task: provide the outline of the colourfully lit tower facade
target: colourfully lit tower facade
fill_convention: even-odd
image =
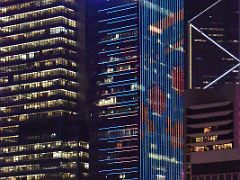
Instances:
[[[97,72],[93,78],[96,82],[96,88],[97,94],[96,105],[92,112],[92,123],[95,131],[92,138],[93,144],[92,155],[93,153],[92,168],[93,174],[100,179],[136,179],[147,180],[151,179],[166,180],[178,180],[183,179],[183,99],[183,47],[183,1],[179,0],[160,1],[158,0],[119,0],[115,1],[103,0],[89,0],[90,13],[92,18],[92,25],[91,31],[96,32],[90,43],[92,48],[90,61],[94,62],[91,68]]]
[[[82,105],[84,101],[84,60],[84,0],[78,0],[0,0],[0,180],[29,180],[44,179],[49,180],[54,179],[58,180],[65,179],[83,179],[88,177],[88,151],[89,145],[87,141],[87,137],[84,133],[85,128],[83,121],[85,117],[82,113]]]

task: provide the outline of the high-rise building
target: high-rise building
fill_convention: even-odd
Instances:
[[[185,14],[186,28],[186,57],[186,71],[185,76],[188,89],[193,89],[206,88],[224,84],[230,84],[235,83],[239,75],[239,68],[240,64],[239,53],[239,0],[204,0],[204,4],[202,0],[185,0],[185,7],[187,10]]]
[[[0,0],[0,180],[30,180],[44,179],[49,180],[53,179],[57,180],[66,179],[83,179],[88,177],[88,171],[89,167],[88,160],[89,156],[88,153],[89,145],[87,141],[86,128],[84,124],[85,116],[82,109],[85,97],[84,96],[85,87],[84,56],[85,47],[84,36],[84,0]]]
[[[239,87],[235,88],[235,84],[239,84],[240,53],[239,38],[239,1],[237,0],[203,0],[185,0],[185,23],[186,61],[185,68],[186,88],[191,90],[185,91],[185,140],[186,146],[185,163],[185,174],[186,180],[235,180],[240,179],[240,170],[238,166],[240,158],[238,154],[239,150],[239,92]]]
[[[166,180],[180,180],[183,176],[183,171],[182,167],[183,159],[183,106],[182,102],[183,84],[183,15],[183,0],[168,0],[164,1],[154,0],[88,0],[88,10],[91,15],[88,20],[90,37],[88,42],[91,46],[89,62],[91,64],[89,70],[97,74],[90,75],[97,85],[96,89],[97,97],[95,101],[96,106],[92,109],[92,128],[93,126],[92,140],[94,143],[92,146],[92,167],[93,175],[100,179],[138,179],[147,180],[151,179]]]
[[[185,104],[186,108],[185,112],[186,116],[185,118],[186,128],[186,155],[185,159],[186,163],[185,165],[186,169],[186,180],[236,180],[240,179],[240,169],[239,165],[240,161],[240,157],[239,153],[240,147],[240,123],[239,118],[240,90],[239,86],[235,87],[235,86],[228,85],[220,88],[193,90],[187,90],[185,93]]]

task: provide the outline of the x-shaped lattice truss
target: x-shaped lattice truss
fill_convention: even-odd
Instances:
[[[237,57],[233,55],[233,54],[223,47],[218,43],[211,38],[203,32],[193,24],[194,20],[201,16],[201,15],[205,13],[211,9],[216,6],[221,2],[224,0],[218,0],[218,1],[214,3],[204,10],[202,11],[197,15],[190,20],[188,22],[189,27],[191,28],[190,30],[194,29],[197,32],[203,36],[217,47],[222,50],[222,51],[230,56],[239,63],[221,75],[204,87],[205,90],[226,76],[235,69],[239,67],[240,65],[240,59]]]

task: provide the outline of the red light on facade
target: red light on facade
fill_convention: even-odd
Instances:
[[[183,93],[184,89],[184,74],[183,70],[178,67],[175,67],[172,71],[172,88],[174,89],[179,93]]]
[[[151,110],[159,115],[163,115],[161,114],[165,111],[166,107],[166,97],[165,95],[157,85],[154,85],[149,91],[148,95],[149,97],[149,101],[151,108]]]

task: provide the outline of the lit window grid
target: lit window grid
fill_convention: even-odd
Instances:
[[[50,35],[53,35],[64,33],[62,34],[67,35],[72,37],[76,36],[76,31],[72,30],[73,29],[66,28],[62,26],[58,26],[56,27],[50,28],[50,29],[46,29],[36,30],[29,32],[20,33],[12,35],[5,36],[0,39],[0,41],[3,45],[6,44],[13,43],[20,40],[33,39],[31,38],[42,37],[48,35],[49,35],[49,34],[48,30],[50,30]]]
[[[0,57],[0,63],[2,64],[12,62],[22,61],[23,62],[27,60],[33,60],[34,58],[38,58],[42,55],[43,56],[47,56],[51,54],[51,55],[68,54],[71,56],[75,56],[76,55],[76,51],[62,47],[59,47],[59,44],[58,47],[55,48],[43,49],[40,55],[40,51],[34,51],[25,53],[21,53],[16,55],[5,55]]]
[[[50,67],[54,66],[55,67],[59,65],[69,66],[73,67],[77,67],[77,63],[73,61],[69,60],[65,58],[57,58],[55,59],[51,59],[39,61],[26,63],[15,65],[8,65],[4,66],[4,65],[0,67],[0,73],[6,73],[20,71],[25,71],[31,69],[41,68],[46,67]]]
[[[11,90],[19,91],[20,89],[17,88],[20,87],[20,86],[24,88],[24,90],[26,90],[26,92],[29,92],[29,86],[28,85],[32,86],[33,88],[43,88],[50,85],[49,87],[51,86],[54,85],[54,84],[49,84],[49,81],[52,81],[52,80],[49,80],[49,81],[45,81],[46,83],[42,82],[22,83],[17,85],[15,84],[14,85],[6,86],[8,83],[7,76],[2,76],[2,80],[6,85],[4,85],[3,90],[4,90],[5,88],[10,88],[9,91],[7,92],[8,94],[11,95]],[[77,87],[78,86],[78,83],[60,78],[55,80],[53,80],[54,82],[57,82],[56,86],[57,84],[63,86],[64,88],[63,90],[66,92],[66,90],[64,90],[66,88],[66,85]],[[71,115],[75,113],[63,110],[59,110],[59,111],[49,111],[48,112],[30,113],[24,115],[30,115],[30,116],[34,114],[35,117],[37,116],[39,118],[39,116],[41,113],[47,113],[48,116],[53,116],[56,115],[55,113],[58,113],[58,115],[60,115],[63,116],[63,113],[67,112],[67,113],[71,114]],[[1,121],[0,124],[1,124],[1,126],[4,126],[0,128],[1,131],[8,132],[8,130],[5,129],[9,129],[9,131],[17,133],[17,131],[14,130],[17,129],[18,127],[15,128],[15,129],[10,126],[7,127],[5,125],[9,124],[11,120],[7,119],[7,123],[3,122],[1,117]],[[66,34],[66,33],[69,33],[70,31],[67,30],[63,28],[60,28],[59,30],[57,26],[56,28],[51,28],[50,31],[52,34],[58,34],[62,32]],[[22,60],[24,61],[28,59],[34,59],[35,57],[34,56],[36,55],[30,52],[27,53],[25,53],[26,56],[20,57],[21,59],[20,60]],[[59,47],[52,49],[46,49],[46,50],[41,51],[43,52],[42,56],[44,53],[47,53],[50,52],[50,55],[52,51],[59,50],[62,51],[64,54],[65,48]],[[66,20],[66,18],[63,17],[64,20],[63,21],[58,21],[62,23],[62,22],[73,27],[76,26],[75,22],[71,20],[70,21]],[[72,162],[69,163],[63,163],[63,168],[73,168],[76,167],[76,165],[72,164]],[[42,5],[44,4],[50,3],[54,1],[41,1],[41,0],[38,1],[35,1],[37,3],[39,2]],[[19,165],[19,167],[16,168],[21,169],[24,171],[26,170],[26,165]],[[29,165],[27,167],[31,168],[29,170],[37,170],[35,169],[37,166],[34,165]],[[68,74],[71,76],[70,74],[72,73],[74,73],[74,77],[76,75],[76,72],[67,69],[64,70],[68,71]],[[1,137],[1,140],[4,140],[4,139],[14,138],[10,136],[3,136],[3,137]],[[87,163],[82,163],[83,166],[85,169],[88,169],[88,164]],[[76,174],[70,174],[68,177],[73,178],[76,177]],[[66,49],[69,52],[69,55],[71,53],[71,54],[75,52],[73,50]],[[32,48],[32,47],[28,46],[29,43],[28,44],[27,43],[25,48],[26,48],[27,51],[29,47]],[[82,173],[84,176],[88,176],[88,173],[86,173],[84,172]],[[20,37],[18,35],[14,35],[10,37],[15,37],[16,38]],[[41,74],[41,76],[48,76],[48,71],[47,74]],[[29,75],[29,73],[19,74],[19,76],[27,74],[26,75]],[[83,145],[83,142],[79,142],[79,146],[82,146]],[[76,63],[73,65],[68,64],[69,66],[74,66],[76,65]],[[11,173],[11,168],[6,170],[9,170],[9,173]],[[36,66],[41,66],[39,63],[38,64],[36,63]],[[22,28],[22,30],[26,27],[23,27],[20,25],[21,28]],[[31,4],[31,2],[28,3],[25,3],[26,6],[27,4]],[[31,26],[31,28],[35,28],[36,26]],[[3,62],[3,58],[1,57],[1,62]],[[68,93],[71,97],[73,94],[70,93],[71,94]],[[66,0],[66,2],[70,2],[70,0]],[[9,57],[11,59],[13,56],[12,55]],[[46,70],[43,70],[44,73],[46,72]],[[30,118],[29,116],[25,116],[25,117]],[[53,24],[58,22],[52,22]],[[39,25],[37,22],[35,25]],[[26,25],[27,28],[28,24],[23,24]],[[17,41],[21,39],[15,39]],[[37,44],[36,47],[40,47]],[[61,63],[65,63],[63,60]],[[31,175],[25,177],[31,177]],[[24,116],[20,115],[21,118]],[[45,45],[50,45],[46,43]],[[74,93],[74,96],[76,95],[76,93]],[[19,115],[14,115],[14,116],[19,116]],[[71,1],[71,3],[75,1]],[[87,145],[87,149],[88,149],[88,145]],[[35,52],[38,53],[39,51]],[[67,41],[69,41],[67,38]],[[9,46],[7,48],[12,46]],[[1,67],[4,67],[1,65]],[[5,70],[7,67],[5,67]],[[34,100],[34,98],[31,99]],[[65,102],[65,101],[62,101],[62,102]],[[9,117],[6,117],[6,118],[9,118]],[[16,167],[15,164],[14,167]],[[22,167],[22,166],[25,166],[25,167]],[[36,178],[39,178],[39,177],[36,177]],[[67,23],[69,22],[70,24]],[[31,36],[28,37],[30,38]],[[40,21],[41,23],[42,21]],[[71,73],[69,74],[69,72]],[[41,94],[41,92],[39,92]],[[33,118],[32,116],[31,118]],[[18,135],[16,135],[17,137]],[[6,145],[5,143],[4,145]],[[4,147],[1,145],[2,147]],[[81,156],[80,154],[79,156]],[[66,175],[65,177],[67,177]],[[24,38],[27,39],[27,38]],[[69,40],[72,41],[72,40]],[[25,44],[22,44],[25,45]],[[19,59],[16,59],[19,60]],[[64,64],[67,65],[67,64]],[[40,67],[37,67],[40,68]],[[49,68],[46,68],[49,69]],[[63,68],[60,68],[63,69]],[[22,84],[23,84],[23,87]],[[49,103],[52,104],[52,103]],[[3,177],[6,178],[6,177]],[[1,9],[2,10],[2,8]],[[49,64],[48,65],[49,66]],[[31,75],[31,73],[30,74]],[[35,94],[36,95],[36,93]]]
[[[10,114],[19,112],[23,112],[27,110],[38,110],[42,109],[51,108],[49,109],[56,107],[64,107],[73,108],[76,104],[75,102],[71,102],[66,100],[61,99],[57,99],[59,100],[45,101],[39,102],[27,103],[19,105],[8,106],[0,107],[1,114],[6,115],[6,114]]]
[[[63,87],[68,87],[73,88],[75,89],[79,87],[79,85],[78,83],[74,81],[70,81],[65,79],[60,78],[56,79],[55,78],[50,80],[39,81],[28,83],[23,83],[15,85],[6,86],[2,86],[1,89],[2,92],[6,94],[14,92],[24,91],[29,92],[27,91],[37,89],[39,88],[44,89],[48,89],[50,87],[54,87],[58,86]]]
[[[67,97],[74,99],[78,99],[76,98],[78,97],[76,92],[70,91],[63,89],[57,89],[55,90],[43,91],[30,93],[14,95],[10,96],[0,97],[0,101],[1,103],[6,105],[6,104],[14,102],[20,102],[24,100],[28,100],[31,101],[35,99],[44,98],[49,98],[59,95]]]
[[[62,23],[71,27],[76,27],[76,21],[65,17],[63,16],[56,16],[58,17],[49,18],[41,20],[31,21],[18,24],[11,25],[2,27],[0,30],[0,32],[4,33],[5,34],[13,33],[17,31],[24,30],[31,30],[33,28],[39,27],[56,24]]]
[[[41,17],[44,15],[48,14],[48,15],[52,14],[61,13],[59,12],[64,13],[72,15],[74,15],[74,11],[72,9],[62,6],[57,6],[53,7],[40,10],[35,10],[22,13],[15,14],[10,16],[5,16],[1,17],[1,19],[4,23],[8,23],[12,21],[15,21],[21,19],[27,20],[30,16],[30,18]]]
[[[30,119],[37,118],[48,118],[59,117],[72,115],[76,115],[77,113],[77,112],[65,110],[46,110],[48,111],[43,111],[35,113],[28,113],[17,115],[10,115],[3,117],[1,117],[1,123],[6,124],[13,122],[17,122],[26,121]]]
[[[19,3],[12,5],[11,5],[0,7],[0,13],[3,14],[21,9],[26,9],[30,7],[40,7],[47,6],[53,4],[57,2],[59,2],[59,0],[34,0],[27,2]],[[63,2],[70,4],[74,4],[75,0],[63,0]],[[1,3],[9,2],[9,0],[2,0]],[[14,0],[12,0],[13,3]]]
[[[31,144],[14,146],[2,147],[0,149],[0,162],[4,163],[0,168],[1,173],[1,177],[9,177],[9,174],[15,172],[19,172],[28,170],[29,171],[43,170],[45,166],[43,166],[35,162],[43,161],[49,159],[60,159],[64,163],[49,166],[50,169],[56,169],[60,168],[67,169],[76,169],[78,164],[80,168],[83,168],[83,173],[88,171],[89,167],[88,160],[89,156],[88,151],[89,147],[89,143],[82,141],[76,142],[78,141],[70,141],[66,142],[62,141],[56,141],[52,142],[48,142]],[[12,163],[18,163],[19,165],[10,166]],[[66,148],[71,148],[67,151],[62,151]],[[49,150],[45,153],[41,152],[44,150]]]
[[[76,41],[71,40],[63,37],[57,37],[55,38],[44,39],[42,40],[29,42],[15,45],[7,46],[0,47],[0,53],[7,53],[22,50],[31,49],[29,48],[33,49],[37,47],[42,47],[48,45],[50,45],[61,44],[61,43],[69,45],[76,47],[77,44]]]

